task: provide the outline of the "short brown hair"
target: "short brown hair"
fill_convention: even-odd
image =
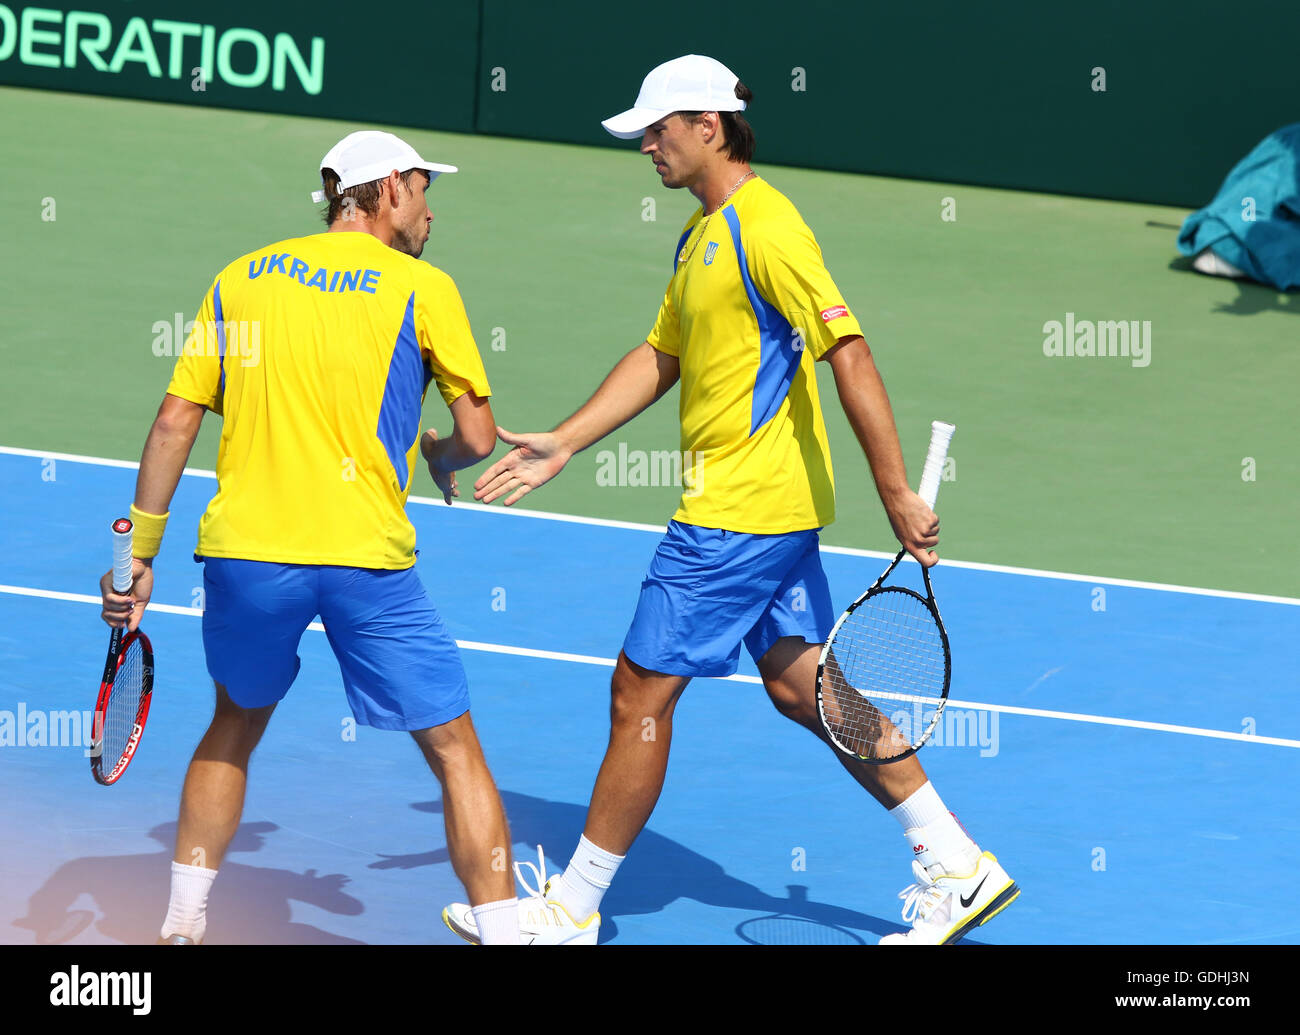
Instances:
[[[345,199],[351,199],[355,207],[372,219],[378,214],[381,195],[382,178],[339,191],[340,176],[332,169],[324,168],[321,173],[325,196],[329,206],[322,216],[327,226],[332,225],[343,215],[345,208]],[[417,172],[422,170],[411,169],[401,173],[401,180],[409,189],[411,177]]]
[[[729,159],[735,162],[747,163],[752,160],[756,146],[756,138],[753,130],[740,111],[733,112],[718,112],[725,139],[724,147]],[[753,98],[752,91],[739,81],[735,88],[735,96],[748,104]],[[692,121],[704,113],[683,111],[679,113]]]

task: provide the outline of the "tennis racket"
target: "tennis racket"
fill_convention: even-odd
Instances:
[[[141,629],[128,633],[122,628],[114,628],[96,704],[90,757],[93,777],[101,785],[111,785],[123,775],[137,750],[149,712],[153,681],[154,660],[151,644]],[[128,593],[132,584],[132,521],[122,517],[113,523],[113,589],[120,594]]]
[[[817,699],[821,721],[832,743],[841,751],[869,764],[893,763],[914,754],[932,734],[947,701],[951,671],[949,641],[934,599],[928,568],[922,567],[926,597],[907,587],[883,585],[907,553],[902,549],[877,581],[840,616],[820,654],[817,679]],[[935,420],[918,494],[933,510],[948,446],[956,426]]]

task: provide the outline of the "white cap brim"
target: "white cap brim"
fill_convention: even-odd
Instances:
[[[357,185],[386,177],[395,167],[384,169],[379,165],[353,171],[350,178],[354,181],[350,183],[340,182],[340,189],[344,190]],[[422,161],[413,163],[407,168],[425,170],[430,176],[430,183],[443,173],[455,173],[459,171],[457,166]],[[322,203],[327,200],[323,188],[312,192],[312,202]]]
[[[601,122],[602,126],[614,137],[622,139],[633,139],[641,136],[647,127],[673,113],[672,112],[640,107],[635,107]]]
[[[663,63],[650,71],[644,79],[634,105],[631,109],[602,121],[602,126],[612,135],[621,139],[631,139],[643,134],[648,127],[675,112],[738,111],[746,109],[746,102],[734,96],[740,80],[724,65],[715,59],[701,55],[689,54]]]

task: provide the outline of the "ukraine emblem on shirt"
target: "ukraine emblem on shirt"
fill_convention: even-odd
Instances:
[[[706,248],[703,260],[705,265],[712,265],[718,246],[718,242],[709,242]]]

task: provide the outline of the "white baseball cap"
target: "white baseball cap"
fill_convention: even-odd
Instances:
[[[337,187],[341,190],[387,177],[394,169],[404,173],[411,169],[421,169],[428,173],[431,181],[441,173],[456,173],[458,167],[426,161],[408,144],[394,134],[378,131],[359,131],[348,135],[327,152],[321,162],[321,169],[331,168],[341,178]],[[312,192],[312,201],[319,203],[327,200],[323,189]]]
[[[623,139],[632,139],[640,136],[648,126],[676,111],[741,111],[747,104],[734,95],[739,78],[717,59],[693,54],[673,59],[658,66],[645,77],[634,107],[601,122],[603,127],[614,136]]]

